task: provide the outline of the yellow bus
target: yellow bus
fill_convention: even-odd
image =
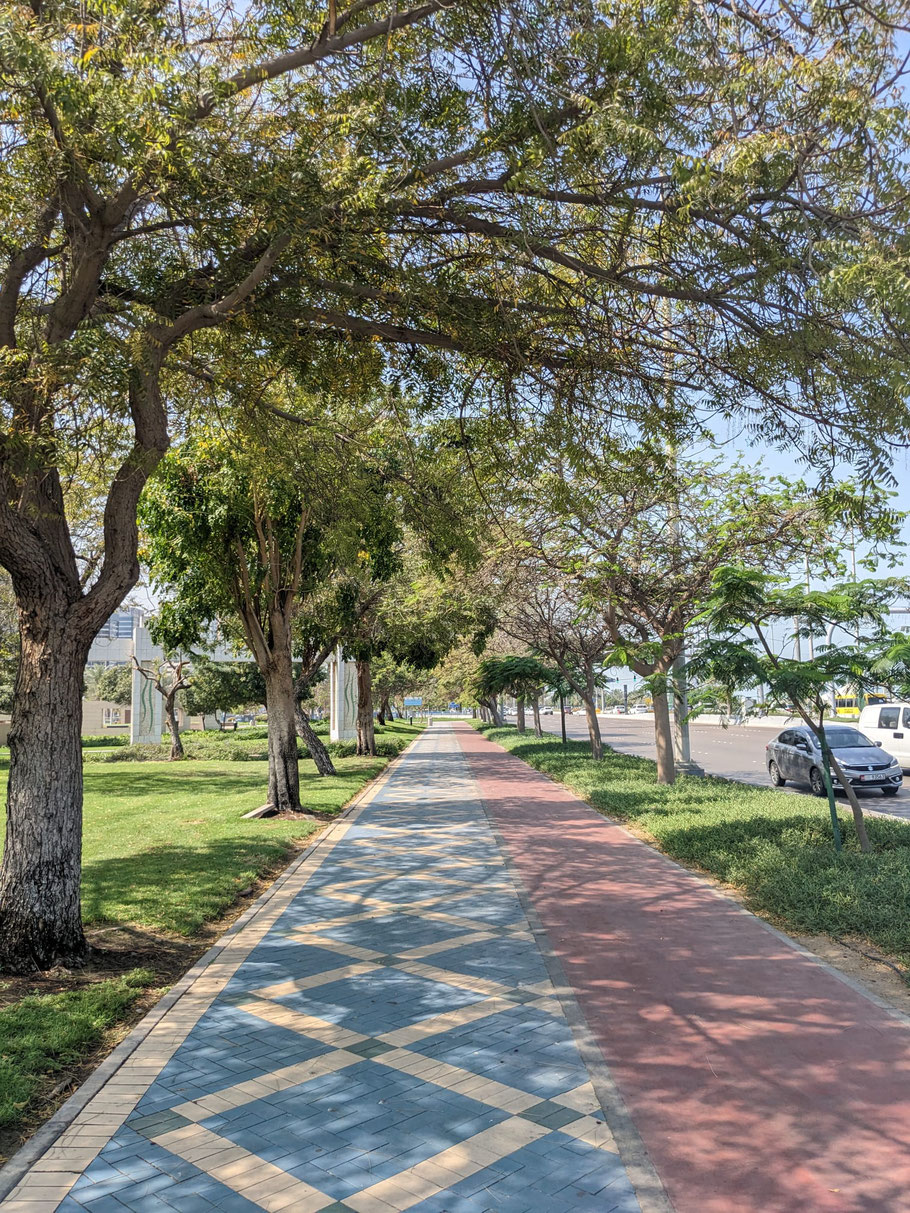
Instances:
[[[862,705],[856,693],[837,691],[835,698],[835,705],[836,715],[841,717],[858,719],[862,706],[888,702],[889,696],[884,692],[873,692],[865,694],[862,698]]]

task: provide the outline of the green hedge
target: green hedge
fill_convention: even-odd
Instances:
[[[182,735],[186,760],[263,761],[268,759],[267,738],[255,739],[228,734],[229,741],[221,741],[214,746],[200,740],[201,733],[187,733]],[[126,745],[108,753],[88,753],[84,755],[84,762],[135,762],[167,760],[170,752],[170,741],[161,744]],[[376,752],[379,757],[393,757],[402,751],[411,739],[411,735],[376,734]],[[326,742],[326,748],[331,756],[340,758],[355,756],[356,744],[353,740]],[[298,756],[303,760],[309,756],[304,744],[298,740]]]

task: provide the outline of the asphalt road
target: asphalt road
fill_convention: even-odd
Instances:
[[[769,728],[755,725],[723,727],[693,724],[689,727],[692,756],[708,773],[748,783],[769,786],[765,760],[765,745],[780,732],[779,726]],[[647,718],[607,716],[599,718],[602,737],[605,744],[618,751],[656,759],[652,719]],[[877,789],[859,789],[858,794],[864,809],[910,819],[910,775],[905,774],[903,787],[896,797],[888,799]],[[584,716],[572,714],[566,718],[568,736],[585,739],[588,735]],[[559,715],[542,717],[542,725],[547,731],[560,733]],[[787,784],[787,790],[799,795],[811,795],[808,789]]]

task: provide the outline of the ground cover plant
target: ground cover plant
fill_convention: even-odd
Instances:
[[[122,977],[102,981],[91,987],[47,995],[30,995],[0,1010],[0,1129],[12,1127],[20,1121],[23,1112],[38,1094],[45,1079],[82,1060],[87,1052],[99,1044],[106,1030],[114,1026],[155,978],[149,970],[137,969]]]
[[[605,749],[602,761],[592,760],[586,743],[572,742],[564,749],[558,738],[521,736],[514,728],[477,725],[487,736],[537,769],[559,781],[604,814],[627,822],[680,862],[703,870],[742,891],[750,908],[790,930],[866,939],[910,972],[910,826],[902,821],[868,817],[866,824],[872,845],[871,854],[861,854],[849,813],[839,814],[845,849],[835,854],[827,805],[821,800],[715,778],[680,777],[673,785],[657,785],[654,761]]]
[[[23,1132],[54,1107],[49,1096],[64,1074],[82,1075],[79,1064],[101,1043],[113,1044],[116,1026],[134,1018],[211,943],[220,923],[257,893],[321,827],[308,818],[243,819],[242,814],[262,803],[269,765],[264,758],[239,765],[224,757],[191,762],[91,763],[85,766],[83,917],[88,937],[97,950],[87,969],[33,974],[0,982],[0,1158],[15,1148]],[[300,761],[303,805],[331,819],[387,762],[386,757],[340,757],[335,777],[320,776],[311,760]],[[396,722],[385,735],[403,747],[422,730]],[[0,799],[4,795],[7,763],[6,750],[0,764]]]
[[[188,760],[245,761],[259,761],[268,759],[268,729],[251,728],[235,732],[201,731],[182,733],[184,758]],[[129,745],[106,751],[89,752],[84,755],[84,762],[114,763],[144,761],[160,761],[170,755],[170,744],[159,745]],[[385,726],[376,726],[376,751],[378,756],[388,758],[396,756],[409,742],[414,733],[412,726],[391,723]],[[345,758],[355,755],[357,747],[355,740],[327,741],[323,742],[332,758]],[[297,739],[297,751],[300,759],[306,759],[308,752],[305,743]]]

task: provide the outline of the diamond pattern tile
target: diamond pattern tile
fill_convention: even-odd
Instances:
[[[378,794],[344,827],[320,864],[258,933],[230,962],[201,1015],[174,1028],[151,1058],[132,1110],[92,1154],[56,1207],[68,1213],[207,1213],[211,1210],[380,1213],[411,1208],[426,1213],[633,1213],[640,1209],[509,875],[452,732],[435,727],[402,758]],[[95,1130],[77,1120],[74,1130],[89,1138]]]

